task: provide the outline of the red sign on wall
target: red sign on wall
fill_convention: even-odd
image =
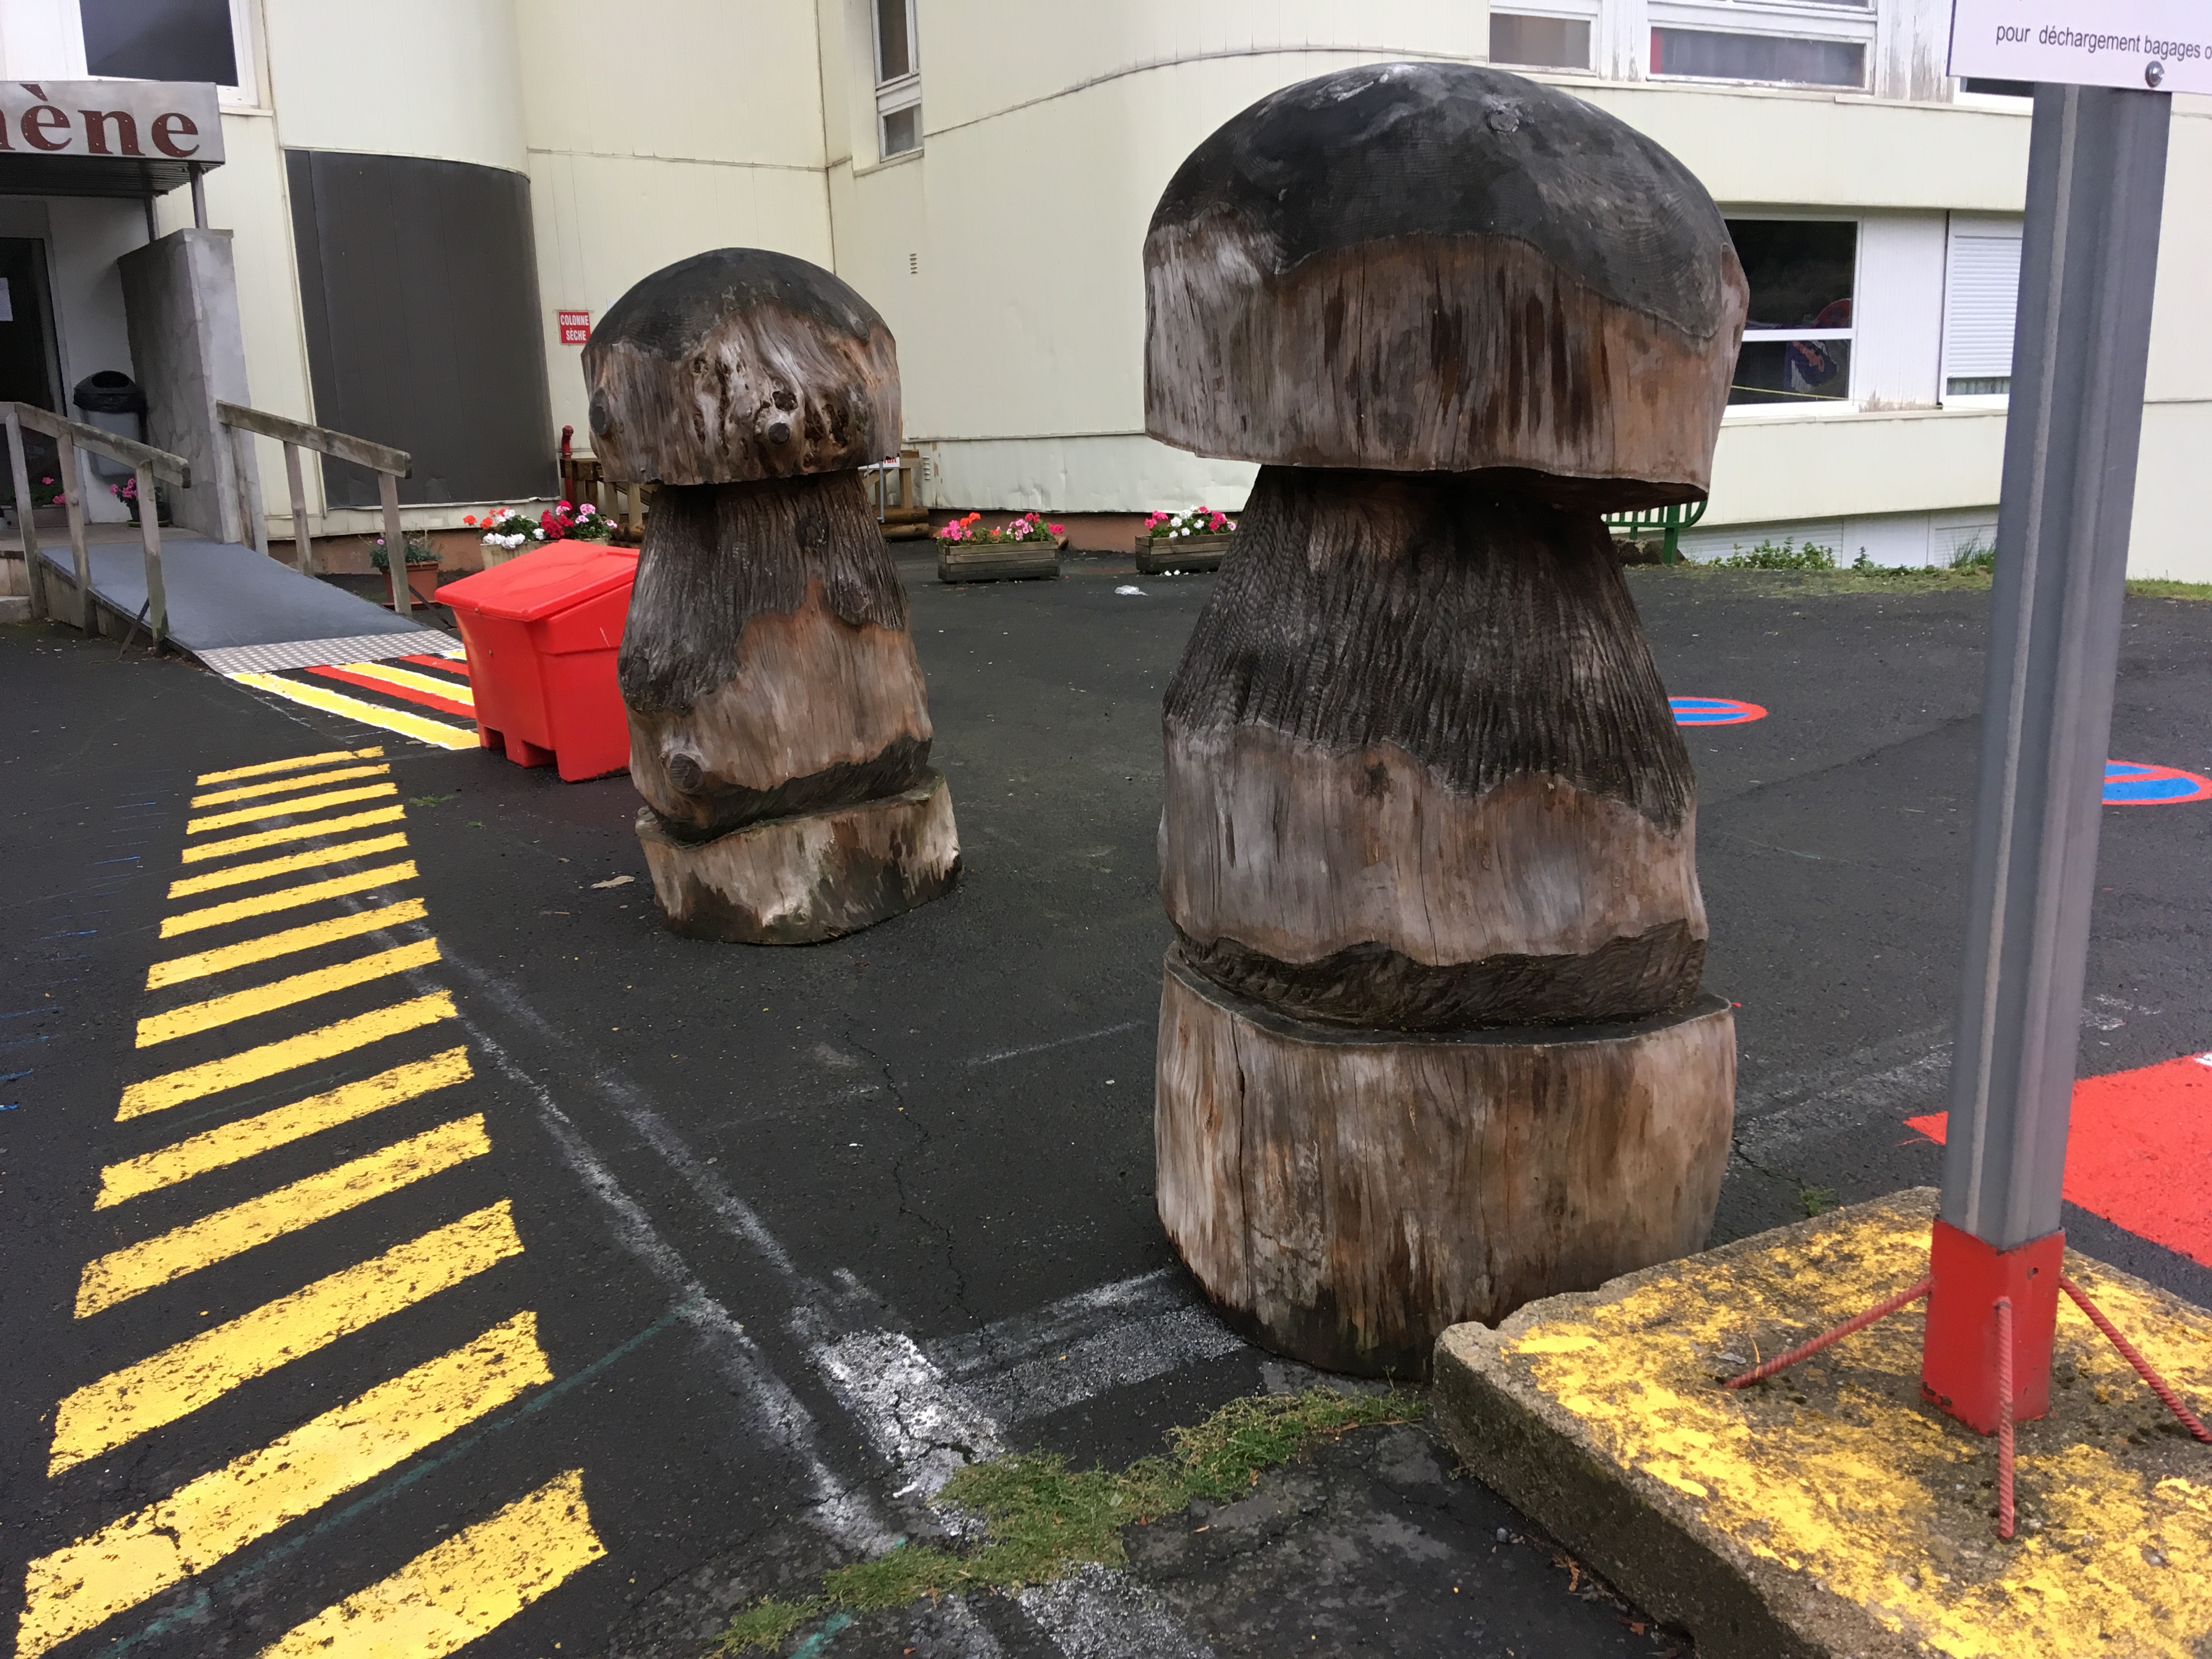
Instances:
[[[561,343],[565,345],[581,345],[588,343],[592,325],[591,313],[586,311],[562,310],[556,313]]]

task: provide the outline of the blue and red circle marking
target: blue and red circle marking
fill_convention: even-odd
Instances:
[[[2212,779],[2170,767],[2107,759],[2106,763],[2102,799],[2106,805],[2152,805],[2179,804],[2212,799]]]
[[[1668,700],[1678,726],[1701,726],[1742,724],[1766,718],[1768,710],[1759,705],[1741,701],[1706,697],[1673,696]]]

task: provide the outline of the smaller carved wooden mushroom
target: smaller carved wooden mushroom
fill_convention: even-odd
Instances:
[[[689,935],[760,943],[805,943],[855,931],[945,892],[958,870],[957,834],[944,779],[928,766],[932,732],[906,600],[857,470],[896,452],[902,428],[894,341],[878,313],[838,277],[800,259],[762,249],[723,249],[688,258],[643,279],[614,304],[583,353],[595,450],[609,480],[655,483],[618,670],[632,732],[631,777],[647,802],[637,827],[669,924]]]

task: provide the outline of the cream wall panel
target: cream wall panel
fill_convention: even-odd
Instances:
[[[824,176],[815,168],[746,167],[538,153],[531,157],[532,210],[554,427],[574,425],[579,448],[589,447],[580,368],[581,347],[560,343],[555,314],[560,309],[588,309],[596,322],[633,283],[660,268],[697,253],[725,246],[760,246],[784,252],[830,268],[833,263]]]
[[[2002,409],[1730,418],[1724,422],[1717,452],[1706,526],[1747,525],[1980,507],[1997,500],[2005,422]]]
[[[2212,455],[2212,402],[2202,400],[2175,404],[2154,403],[2146,407],[2130,537],[2129,569],[2131,576],[2212,582],[2212,549],[2202,530],[2206,459]]]
[[[286,147],[431,157],[525,171],[526,161],[515,0],[383,0],[371,7],[332,3],[331,0],[263,0],[271,90]],[[605,64],[594,58],[591,71],[605,79]],[[525,0],[526,13],[538,1]]]
[[[638,155],[817,168],[825,166],[816,6],[812,0],[526,0],[516,9],[524,129],[529,148],[621,156]],[[638,75],[637,49],[648,41],[665,46],[653,54],[650,75]]]
[[[2212,397],[2212,356],[2203,349],[2204,316],[2212,295],[2212,216],[2206,209],[2212,198],[2212,115],[2201,111],[2211,100],[2181,100],[2172,126],[2146,396],[2153,399]]]
[[[1117,437],[957,441],[925,446],[931,471],[928,489],[933,506],[968,507],[988,501],[994,509],[1046,508],[1053,512],[1126,512],[1206,505],[1230,512],[1241,511],[1258,468],[1249,464],[1194,457],[1139,435]]]

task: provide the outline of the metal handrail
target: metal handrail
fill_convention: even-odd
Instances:
[[[1671,503],[1663,507],[1632,510],[1603,515],[1607,526],[1617,529],[1662,528],[1663,533],[1662,562],[1671,564],[1679,561],[1679,532],[1697,524],[1703,518],[1710,501],[1703,498],[1692,504]]]
[[[242,520],[252,527],[256,550],[265,556],[268,552],[266,520],[252,482],[256,472],[247,463],[252,435],[265,436],[283,445],[298,569],[305,575],[316,574],[299,451],[306,448],[374,471],[378,476],[394,614],[410,614],[413,597],[406,578],[404,543],[400,526],[397,480],[411,474],[411,458],[408,453],[329,428],[220,400],[215,408],[219,422],[232,431]]]
[[[26,579],[34,617],[48,614],[22,432],[26,426],[58,441],[58,475],[66,510],[76,588],[79,629],[89,635],[94,626],[92,586],[76,450],[82,447],[132,468],[145,565],[148,623],[156,645],[168,635],[155,479],[190,487],[190,465],[183,457],[68,419],[27,403],[0,403],[4,416],[11,475],[26,562]]]

